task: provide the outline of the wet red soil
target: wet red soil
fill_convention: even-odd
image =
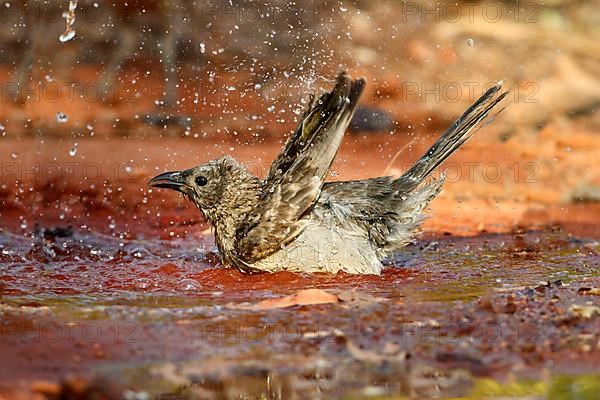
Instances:
[[[575,170],[585,171],[585,147],[575,157],[562,152],[560,145],[542,151],[532,179],[525,164],[532,155],[489,137],[474,139],[452,159],[444,192],[432,203],[423,238],[393,259],[381,276],[275,274],[245,275],[220,265],[209,228],[191,205],[171,192],[151,190],[145,184],[155,173],[188,167],[230,153],[263,176],[281,143],[251,144],[198,138],[128,139],[96,137],[73,140],[4,139],[0,154],[4,163],[0,198],[2,202],[0,242],[0,311],[2,318],[0,393],[10,397],[33,392],[51,397],[67,391],[83,398],[95,389],[120,394],[126,389],[145,390],[153,394],[187,392],[229,396],[234,389],[252,398],[278,388],[289,395],[313,397],[317,390],[334,397],[376,386],[386,394],[468,395],[482,376],[502,381],[516,375],[536,380],[568,373],[598,374],[600,299],[584,289],[598,287],[600,210],[598,203],[575,203],[563,197],[576,186],[573,176],[555,173],[568,164]],[[358,179],[403,171],[436,137],[425,135],[389,166],[391,158],[410,138],[397,135],[348,136],[334,167],[331,179]],[[230,306],[291,294],[306,288],[320,288],[347,299],[337,304],[264,311],[239,310]],[[499,179],[489,174],[497,165],[503,175]],[[563,156],[549,164],[545,157]]]
[[[95,137],[66,140],[3,139],[0,196],[3,206],[2,214],[14,216],[5,219],[5,225],[17,228],[23,224],[22,216],[30,229],[36,220],[77,225],[77,220],[85,217],[85,225],[104,232],[110,232],[108,220],[121,221],[119,228],[128,227],[127,232],[146,231],[151,227],[161,229],[170,226],[176,231],[200,222],[195,210],[181,199],[166,191],[151,190],[144,185],[150,177],[167,170],[184,169],[229,153],[245,163],[250,170],[259,176],[264,176],[281,145],[279,140],[252,144],[242,140],[184,139],[170,139],[118,138]],[[477,137],[442,167],[447,175],[444,191],[431,205],[431,216],[424,226],[426,232],[471,235],[481,232],[508,232],[516,227],[535,228],[558,224],[574,233],[600,238],[600,232],[595,221],[600,215],[598,203],[577,203],[582,186],[596,191],[598,172],[592,165],[600,144],[595,136],[584,131],[564,137],[549,129],[541,134],[550,143],[530,151],[527,137],[520,137],[505,143],[495,140],[494,131],[488,129],[485,137]],[[412,138],[399,134],[380,134],[371,136],[355,135],[347,138],[333,167],[330,180],[362,179],[387,173],[398,174],[407,169],[435,139],[434,135],[417,136],[413,144],[394,161],[394,156]],[[24,213],[32,207],[36,213]]]
[[[150,386],[148,379],[185,381],[197,390],[222,393],[209,382],[225,382],[237,376],[236,387],[251,396],[260,377],[284,381],[308,374],[326,374],[321,379],[308,378],[308,386],[290,384],[286,393],[310,393],[328,381],[327,393],[335,397],[345,394],[350,381],[355,388],[384,384],[388,393],[411,393],[418,379],[413,373],[428,375],[425,366],[439,372],[421,390],[428,394],[443,374],[451,386],[441,393],[469,393],[462,385],[478,376],[504,379],[513,374],[538,380],[546,369],[554,374],[597,372],[600,311],[599,280],[596,276],[600,260],[598,242],[575,239],[562,232],[491,234],[468,239],[442,238],[408,247],[381,276],[271,274],[245,275],[231,269],[215,268],[213,258],[194,249],[195,235],[166,242],[156,238],[140,241],[75,231],[58,237],[49,232],[30,238],[2,235],[2,349],[0,387],[15,388],[15,382],[36,382],[29,388],[60,391],[56,383],[75,375],[85,379],[84,387],[97,379],[109,379],[111,387],[166,393],[176,389]],[[229,306],[293,293],[304,288],[319,288],[338,294],[343,301],[337,304],[266,311],[243,311]],[[408,381],[408,389],[392,379],[390,368]],[[342,365],[350,375],[342,376],[333,372]],[[452,375],[455,369],[468,371],[470,375]]]

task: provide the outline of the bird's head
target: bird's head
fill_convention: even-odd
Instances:
[[[186,170],[166,172],[156,176],[149,181],[148,186],[172,189],[181,193],[195,204],[205,216],[214,223],[219,219],[227,218],[230,213],[235,213],[248,209],[255,204],[258,196],[260,183],[259,179],[247,171],[244,166],[230,157],[223,157]]]

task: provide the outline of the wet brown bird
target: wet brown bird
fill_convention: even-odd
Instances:
[[[273,271],[322,272],[334,273],[341,271],[357,274],[380,274],[384,259],[411,241],[423,217],[421,212],[441,190],[444,179],[427,179],[432,172],[479,129],[493,119],[492,111],[508,93],[501,91],[501,82],[487,90],[409,170],[397,179],[382,177],[356,181],[324,182],[365,85],[364,78],[353,80],[345,73],[341,73],[333,90],[312,102],[297,128],[273,163],[266,178],[262,180],[247,171],[241,163],[228,156],[186,170],[164,173],[153,178],[149,183],[153,187],[173,189],[182,193],[195,204],[204,216],[214,227],[216,242],[225,263],[245,272]]]

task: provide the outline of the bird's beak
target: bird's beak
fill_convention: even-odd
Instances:
[[[163,188],[167,188],[175,190],[183,193],[183,188],[187,186],[183,178],[183,175],[181,171],[173,171],[171,172],[167,172],[156,176],[149,181],[148,185],[152,187]]]

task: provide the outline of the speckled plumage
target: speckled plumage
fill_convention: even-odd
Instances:
[[[273,163],[266,178],[261,180],[250,173],[240,163],[227,156],[187,170],[163,173],[149,181],[152,186],[170,188],[181,192],[193,202],[214,227],[216,242],[225,263],[246,272],[270,271],[323,272],[335,273],[339,271],[363,274],[379,274],[382,269],[381,261],[410,241],[423,218],[422,211],[441,190],[443,179],[428,179],[429,174],[479,129],[493,118],[490,111],[508,94],[500,92],[500,83],[490,89],[465,112],[441,138],[401,178],[381,177],[357,181],[323,182],[335,157],[365,84],[363,79],[352,80],[347,74],[341,73],[332,92],[323,94],[317,101],[312,101],[300,124]]]

